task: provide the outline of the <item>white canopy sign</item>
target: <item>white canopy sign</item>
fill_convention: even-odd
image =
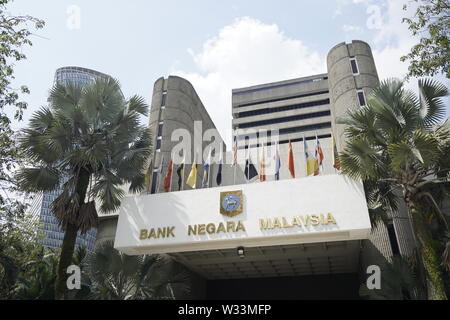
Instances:
[[[162,253],[233,248],[241,246],[248,247],[362,239],[367,238],[371,229],[362,183],[340,175],[328,175],[295,179],[176,192],[128,197],[124,199],[120,211],[114,247],[128,254]]]

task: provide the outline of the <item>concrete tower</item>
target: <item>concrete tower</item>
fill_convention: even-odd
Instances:
[[[366,104],[366,98],[379,83],[378,75],[370,46],[365,42],[358,40],[354,40],[349,44],[343,42],[333,47],[329,52],[327,57],[328,80],[330,93],[332,122],[332,129],[334,133],[337,146],[339,151],[342,151],[344,138],[344,126],[336,124],[337,118],[345,114],[348,109],[354,107],[362,106]]]

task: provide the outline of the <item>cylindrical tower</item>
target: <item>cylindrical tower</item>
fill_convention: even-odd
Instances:
[[[47,247],[53,247],[58,248],[61,246],[64,236],[64,231],[59,227],[59,223],[54,216],[51,204],[63,190],[61,185],[54,190],[43,192],[37,199],[39,207],[32,210],[39,210],[39,219],[41,223],[39,230],[44,233],[44,237],[41,240],[43,245]],[[68,82],[75,83],[82,86],[88,85],[94,82],[96,78],[108,79],[111,78],[109,75],[90,69],[74,66],[67,66],[56,69],[54,80],[54,84],[67,84]],[[92,228],[84,235],[78,235],[76,241],[76,246],[85,246],[89,252],[94,249],[97,233],[97,229]]]
[[[190,82],[178,76],[170,76],[167,78],[159,78],[154,84],[149,123],[150,131],[152,135],[154,149],[150,161],[152,173],[147,188],[147,193],[154,193],[163,192],[164,188],[164,178],[167,173],[169,162],[172,158],[172,153],[175,146],[180,144],[180,141],[172,141],[172,133],[178,129],[184,129],[186,133],[189,133],[190,154],[186,155],[184,171],[184,178],[186,179],[191,169],[191,165],[194,158],[197,164],[203,164],[203,152],[210,142],[203,139],[205,132],[209,129],[214,129],[215,126],[194,88]],[[172,177],[170,189],[174,191],[178,190],[177,182],[178,178],[175,171],[180,164],[177,163],[172,173]],[[198,177],[197,182],[200,186],[203,171],[198,169]],[[214,170],[217,170],[217,166],[211,167],[210,178],[215,174]],[[182,189],[191,189],[185,183]],[[210,179],[210,186],[214,185],[214,179]],[[223,144],[223,139],[218,136],[218,140]],[[224,143],[222,146],[224,151],[227,149]]]
[[[370,46],[365,42],[358,40],[354,40],[349,44],[341,43],[333,47],[328,53],[327,58],[328,79],[330,91],[331,112],[333,120],[332,127],[338,151],[342,151],[345,141],[343,136],[344,132],[344,126],[336,124],[337,119],[346,113],[349,108],[362,106],[366,104],[366,100],[372,89],[378,85],[379,81],[375,64]]]
[[[97,77],[104,79],[112,78],[111,76],[97,71],[85,68],[73,66],[68,66],[66,67],[62,67],[57,69],[55,73],[55,77],[54,79],[55,83],[64,83],[68,81],[74,82],[79,84],[84,85],[92,83],[95,79]]]

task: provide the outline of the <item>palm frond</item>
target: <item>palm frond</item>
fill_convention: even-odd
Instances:
[[[149,107],[145,102],[144,98],[140,96],[136,95],[135,95],[128,100],[128,112],[133,112],[133,111],[142,115],[147,116]]]
[[[94,201],[90,201],[81,205],[79,210],[79,214],[77,218],[77,225],[81,234],[85,234],[86,232],[92,228],[97,228],[98,224],[98,216]]]
[[[78,105],[80,100],[82,96],[83,90],[84,85],[78,82],[71,81],[67,81],[64,83],[57,83],[50,91],[49,99],[50,107],[53,112],[69,119],[73,113],[74,108]]]
[[[50,191],[54,190],[58,185],[60,181],[61,177],[60,173],[55,168],[47,166],[41,166],[43,167],[31,168],[24,168],[20,169],[16,176],[19,186],[24,190],[29,192]]]
[[[95,182],[90,192],[90,196],[93,198],[99,198],[101,204],[100,207],[101,211],[105,213],[117,210],[125,193],[123,189],[119,186],[124,182],[112,172],[105,169],[98,177]]]
[[[350,141],[347,145],[344,151],[340,155],[341,166],[343,172],[353,178],[367,180],[371,180],[376,179],[385,168],[385,166],[380,151],[371,147],[367,139],[363,138],[358,138]]]
[[[30,129],[39,132],[45,132],[51,125],[54,120],[54,117],[51,111],[48,107],[41,107],[41,109],[35,112],[30,119]]]
[[[419,79],[418,83],[419,89],[419,101],[418,105],[420,120],[421,127],[426,128],[430,128],[435,125],[441,122],[444,118],[446,113],[446,109],[445,104],[443,98],[449,95],[449,92],[446,86],[430,78],[428,79]]]

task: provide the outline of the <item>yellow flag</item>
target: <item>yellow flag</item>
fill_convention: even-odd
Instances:
[[[196,188],[197,174],[197,164],[195,163],[195,159],[194,157],[194,162],[192,165],[191,170],[188,177],[186,181],[186,184],[190,186],[190,187],[194,189]]]
[[[304,146],[304,150],[306,161],[307,176],[315,174],[314,173],[318,169],[318,165],[317,161],[308,150],[308,149],[306,141],[305,136],[303,136]]]
[[[145,177],[144,183],[145,187],[145,191],[148,193],[150,193],[150,183],[152,172],[152,161],[150,161],[150,163],[144,177]]]

